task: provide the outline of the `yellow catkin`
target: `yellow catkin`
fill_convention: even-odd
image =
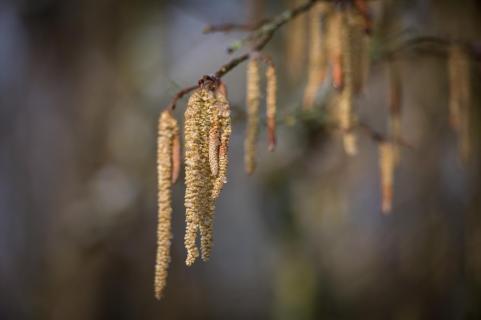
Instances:
[[[345,152],[349,155],[355,155],[357,152],[357,139],[353,131],[353,103],[354,87],[353,64],[352,35],[352,29],[347,22],[346,11],[339,11],[340,21],[338,25],[340,28],[339,32],[340,42],[343,54],[342,74],[343,84],[339,96],[338,114],[339,116],[339,125],[343,135],[343,144]]]
[[[158,143],[157,150],[158,191],[158,218],[157,241],[157,251],[155,271],[155,295],[157,299],[161,298],[163,290],[166,284],[168,268],[170,262],[171,228],[171,216],[172,212],[171,201],[171,190],[173,178],[173,160],[174,142],[178,136],[178,126],[170,111],[164,111],[161,115],[159,121]]]
[[[259,132],[259,117],[260,95],[259,70],[259,63],[257,59],[252,59],[248,62],[247,69],[247,98],[246,96],[247,108],[246,133],[244,144],[244,158],[245,170],[247,174],[251,174],[254,172],[256,165],[256,148]]]
[[[381,189],[381,204],[382,212],[386,214],[390,213],[392,209],[393,189],[394,174],[395,164],[395,156],[393,147],[393,143],[389,142],[381,142],[379,145],[379,158]]]
[[[231,132],[230,109],[229,104],[225,96],[222,92],[218,91],[216,93],[216,103],[210,107],[211,129],[217,127],[218,133],[220,136],[220,140],[216,160],[217,158],[217,174],[211,177],[211,182],[212,188],[210,194],[210,206],[209,210],[206,210],[200,221],[201,245],[201,257],[203,261],[207,261],[210,257],[213,243],[213,227],[215,208],[215,201],[218,197],[221,191],[223,186],[227,181],[228,148]]]
[[[276,71],[274,65],[269,64],[266,70],[267,87],[266,90],[266,113],[267,125],[268,143],[268,147],[269,151],[274,151],[276,144],[276,125],[277,85],[277,80]]]
[[[311,9],[309,19],[309,39],[310,37],[309,46],[308,75],[307,84],[304,93],[303,107],[308,110],[314,106],[317,94],[322,83],[325,77],[327,64],[325,33],[325,29],[322,23],[324,19],[321,19],[328,9],[327,4],[323,3],[318,3]]]
[[[301,15],[290,22],[287,28],[287,34],[285,43],[286,49],[286,57],[288,76],[294,81],[298,81],[302,72],[304,63],[305,55],[306,39],[305,35],[306,31],[306,21],[305,17]],[[288,0],[291,8],[293,8],[303,4],[304,0]]]
[[[469,156],[470,150],[470,127],[469,122],[471,91],[469,60],[469,55],[464,47],[458,44],[454,44],[450,46],[449,53],[448,66],[450,89],[449,107],[450,113],[450,124],[456,131],[458,135],[460,153],[462,158],[466,160]]]
[[[210,215],[214,208],[211,196],[212,186],[211,170],[209,160],[209,149],[210,113],[211,108],[215,103],[215,97],[213,93],[206,89],[200,88],[193,93],[189,100],[185,114],[185,175],[186,191],[185,195],[186,221],[185,245],[187,252],[186,264],[189,266],[194,263],[199,254],[196,244],[197,233],[201,224],[205,225],[205,217]]]
[[[196,239],[199,231],[200,235],[201,259],[206,261],[210,258],[213,240],[213,223],[215,208],[215,201],[218,197],[223,185],[226,181],[228,156],[228,147],[231,131],[230,111],[228,102],[222,90],[212,91],[201,86],[201,88],[195,91],[190,98],[185,115],[185,145],[186,191],[185,199],[186,215],[186,223],[185,246],[187,250],[186,264],[191,266],[200,254],[196,245]]]
[[[218,165],[219,169],[218,174],[214,182],[212,196],[215,199],[217,199],[224,185],[227,181],[228,157],[229,144],[230,140],[231,132],[231,117],[230,106],[228,101],[225,95],[219,92],[217,95],[217,104],[219,121],[220,133],[220,142],[218,156]]]

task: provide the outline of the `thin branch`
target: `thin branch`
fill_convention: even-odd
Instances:
[[[263,19],[253,24],[242,24],[228,23],[216,25],[209,25],[204,28],[203,33],[205,34],[219,32],[223,32],[225,33],[235,31],[241,31],[248,32],[253,31],[257,29],[268,21],[267,19]]]
[[[360,121],[357,125],[352,128],[353,129],[358,128],[365,134],[374,141],[378,143],[385,142],[389,142],[400,145],[400,146],[405,147],[409,149],[414,149],[414,146],[413,146],[407,142],[400,138],[392,138],[385,136],[380,133],[376,131],[371,127],[365,123],[361,122]]]
[[[286,23],[301,14],[307,11],[317,2],[322,0],[311,0],[291,10],[287,10],[275,17],[269,20],[257,28],[258,30],[250,37],[250,41],[258,39],[257,44],[253,46],[251,51],[233,59],[223,65],[210,77],[219,79],[243,62],[249,59],[250,55],[262,50],[267,44],[278,29]],[[193,91],[199,87],[198,83],[197,85],[184,88],[177,93],[166,107],[166,109],[175,109],[177,101],[187,94]],[[232,28],[235,25],[231,25]],[[211,29],[216,27],[210,27]]]
[[[187,87],[176,93],[176,94],[172,99],[170,103],[166,106],[166,109],[174,110],[176,105],[176,102],[180,99],[185,95],[196,89],[197,89],[198,85],[193,86]]]
[[[253,33],[229,46],[228,53],[232,53],[241,48],[246,44],[251,42],[256,39],[262,38],[273,34],[279,28],[299,15],[306,12],[310,10],[315,3],[322,1],[331,1],[329,0],[311,0],[291,10],[287,10],[279,15],[267,20],[264,24],[260,25]]]

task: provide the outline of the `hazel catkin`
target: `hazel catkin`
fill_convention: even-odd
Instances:
[[[230,125],[230,115],[228,102],[222,91],[202,86],[190,96],[185,115],[185,150],[186,192],[185,196],[186,220],[185,246],[187,250],[186,264],[191,266],[200,254],[195,241],[200,232],[201,258],[205,261],[209,259],[212,246],[213,234],[213,222],[215,207],[215,202],[226,180],[227,170],[227,153],[231,130]]]
[[[260,95],[259,66],[258,59],[254,58],[249,61],[247,67],[247,94],[246,99],[247,107],[246,134],[244,142],[244,160],[245,170],[247,174],[251,174],[254,172],[256,165],[256,148],[259,132],[259,117]]]
[[[354,84],[353,52],[352,43],[352,27],[348,24],[347,17],[347,13],[345,10],[341,10],[336,14],[339,16],[335,19],[338,19],[337,26],[341,29],[337,31],[340,38],[340,44],[343,54],[341,75],[342,81],[342,85],[339,89],[339,103],[338,107],[339,125],[343,135],[343,144],[345,152],[349,155],[355,155],[357,152],[357,138],[353,131],[353,106]]]
[[[157,250],[155,272],[155,298],[160,299],[166,283],[168,268],[170,262],[171,228],[171,216],[172,212],[171,201],[171,191],[174,175],[175,150],[174,141],[178,141],[178,136],[179,132],[177,122],[169,110],[161,113],[159,121],[158,143],[157,150],[158,193],[158,218],[157,241]]]
[[[393,189],[394,174],[395,164],[395,155],[393,146],[393,142],[381,142],[379,145],[379,162],[380,170],[381,192],[381,204],[382,212],[386,214],[390,213],[392,209]]]
[[[269,64],[266,70],[267,87],[266,92],[266,111],[268,142],[268,151],[274,151],[276,144],[276,127],[277,91],[277,79],[276,72],[275,68],[273,64]]]
[[[199,255],[198,249],[196,245],[196,239],[200,227],[200,223],[213,207],[210,193],[212,188],[211,170],[209,160],[209,142],[210,120],[209,109],[215,102],[215,98],[213,93],[206,89],[200,88],[193,93],[188,102],[187,108],[185,112],[184,132],[185,136],[185,177],[186,189],[185,196],[186,218],[186,229],[184,241],[187,252],[186,265],[191,266]]]

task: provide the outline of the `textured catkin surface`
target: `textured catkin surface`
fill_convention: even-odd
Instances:
[[[221,94],[201,88],[194,92],[189,100],[185,116],[185,157],[186,189],[185,199],[186,215],[186,222],[185,245],[187,252],[186,264],[191,266],[200,254],[196,244],[197,233],[200,233],[202,260],[209,260],[213,238],[213,222],[215,206],[215,202],[226,179],[227,167],[227,154],[230,135],[230,113],[226,98]]]
[[[213,93],[203,89],[199,89],[190,97],[185,114],[185,175],[186,191],[185,195],[186,221],[185,246],[187,250],[186,264],[191,266],[199,255],[196,244],[196,240],[199,224],[205,222],[203,218],[206,212],[211,210],[212,206],[210,194],[212,187],[212,182],[210,178],[210,167],[208,154],[209,118],[209,108],[216,102]]]
[[[178,128],[177,121],[172,116],[169,111],[164,111],[161,115],[159,121],[158,143],[157,150],[158,188],[158,219],[157,242],[157,251],[155,271],[155,295],[157,299],[161,298],[166,282],[170,260],[170,248],[172,235],[171,232],[171,216],[172,212],[171,201],[171,196],[173,160],[174,142],[178,137]]]
[[[214,180],[212,195],[213,199],[217,199],[224,185],[227,181],[228,157],[229,144],[231,135],[231,118],[230,107],[229,103],[226,98],[223,94],[217,94],[217,100],[216,111],[220,129],[220,143],[218,151],[218,166],[219,170],[217,175]]]
[[[215,127],[221,140],[213,143],[216,147],[215,156],[209,159],[211,168],[214,167],[218,170],[215,175],[212,171],[210,176],[211,186],[209,203],[210,207],[204,214],[200,222],[201,244],[201,256],[202,260],[206,261],[210,258],[213,242],[213,232],[215,208],[215,201],[219,196],[223,186],[227,180],[228,148],[231,132],[230,114],[229,105],[224,95],[218,92],[215,95],[215,104],[211,106],[209,110],[211,133]],[[209,145],[209,154],[214,148]],[[218,161],[214,164],[212,163]]]

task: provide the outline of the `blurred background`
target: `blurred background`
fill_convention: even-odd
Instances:
[[[230,59],[225,47],[243,36],[239,33],[203,35],[202,30],[208,24],[256,21],[279,13],[295,1],[253,0],[156,0],[1,0],[0,5],[0,319],[356,319],[481,319],[481,196],[478,123],[479,63],[472,62],[472,155],[467,162],[459,159],[456,135],[448,127],[448,84],[445,52],[432,47],[406,51],[399,55],[403,94],[402,136],[415,148],[402,150],[401,164],[396,174],[393,211],[388,217],[381,214],[377,144],[360,135],[360,153],[352,159],[344,154],[339,137],[309,119],[293,120],[279,128],[279,147],[275,153],[267,153],[264,132],[258,146],[259,170],[250,178],[243,173],[243,150],[245,90],[245,65],[240,66],[225,77],[236,116],[230,154],[229,180],[218,203],[215,224],[215,245],[210,262],[185,267],[183,181],[174,187],[174,204],[172,258],[165,297],[159,302],[154,299],[153,286],[156,238],[156,126],[158,113],[181,87],[189,86]],[[476,0],[382,0],[372,2],[375,25],[374,44],[383,48],[416,35],[476,42],[480,31],[481,6]],[[387,77],[382,59],[372,65],[369,81],[355,103],[361,119],[377,130],[384,133],[387,110]],[[297,80],[286,74],[287,28],[282,28],[266,48],[278,67],[280,113],[299,108],[306,79],[305,69]],[[185,101],[181,101],[175,113],[182,120]]]

